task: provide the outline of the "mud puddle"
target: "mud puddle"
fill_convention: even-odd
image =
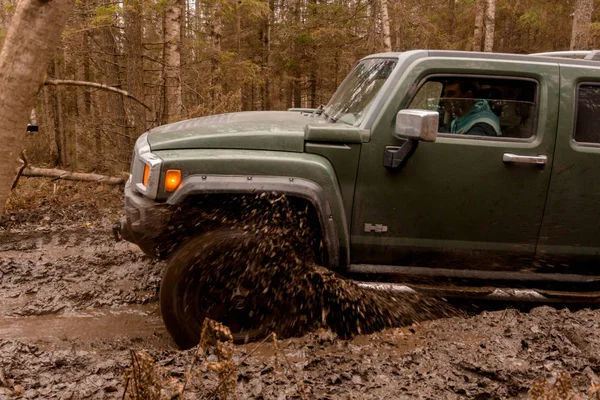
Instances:
[[[142,339],[159,335],[167,336],[160,315],[157,304],[154,303],[147,305],[120,307],[109,309],[91,309],[61,314],[27,317],[0,317],[0,339],[4,340],[51,341],[55,340],[74,341],[113,339],[119,337],[136,337]]]

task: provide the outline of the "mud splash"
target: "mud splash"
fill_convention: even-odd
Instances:
[[[229,304],[230,293],[245,292],[244,311],[262,321],[262,325],[270,324],[269,329],[284,337],[297,336],[325,326],[342,338],[350,338],[357,334],[374,332],[387,327],[401,326],[428,319],[457,315],[457,310],[440,300],[417,295],[383,292],[361,287],[318,265],[325,259],[317,220],[309,205],[274,193],[257,195],[244,195],[215,202],[212,197],[194,197],[195,209],[201,210],[194,220],[183,210],[181,216],[175,215],[174,232],[200,232],[189,245],[179,246],[167,267],[166,275],[168,284],[162,286],[166,302],[175,304],[187,295],[176,283],[182,281],[189,282],[195,297],[206,296],[212,302],[215,295],[209,291],[213,287],[218,287],[221,298],[216,302],[220,308],[230,308],[223,315],[239,311],[239,304]],[[201,321],[195,322],[195,315],[179,314],[184,305],[170,306],[162,309],[166,315],[176,315],[168,320],[166,325],[183,348],[198,343]],[[186,323],[185,330],[179,327]]]

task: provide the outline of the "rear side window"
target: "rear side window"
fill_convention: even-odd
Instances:
[[[581,84],[578,89],[578,100],[576,122],[576,126],[574,134],[574,140],[579,143],[600,144],[600,85],[585,84]]]
[[[535,134],[535,118],[537,107],[537,84],[534,80],[473,76],[443,76],[438,75],[428,77],[420,84],[417,92],[411,101],[408,108],[434,110],[440,113],[438,133],[464,137],[486,139],[531,139]]]

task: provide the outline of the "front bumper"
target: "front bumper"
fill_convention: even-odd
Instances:
[[[174,212],[173,206],[151,200],[133,190],[131,186],[131,180],[128,180],[125,186],[125,216],[114,224],[113,229],[116,241],[122,239],[136,244],[147,254],[151,256],[160,258],[163,252],[162,244],[166,243],[165,237],[169,235],[169,225]]]

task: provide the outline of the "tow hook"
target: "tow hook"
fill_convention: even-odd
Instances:
[[[121,220],[119,219],[112,224],[112,230],[115,241],[118,242],[122,240],[121,227]]]

